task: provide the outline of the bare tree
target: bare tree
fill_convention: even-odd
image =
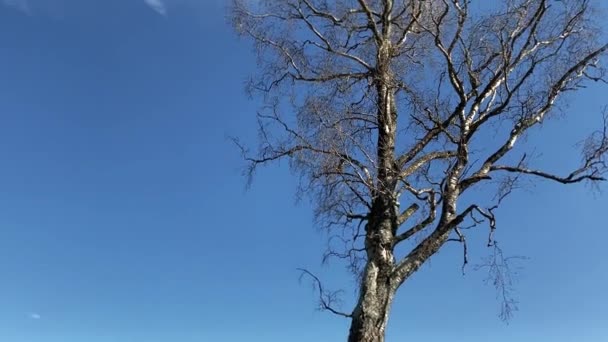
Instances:
[[[583,142],[581,166],[562,175],[529,167],[530,158],[519,147],[525,134],[541,134],[536,128],[559,111],[568,94],[582,88],[587,81],[606,81],[600,61],[608,49],[595,22],[592,4],[587,0],[501,0],[482,7],[467,0],[235,0],[230,16],[237,31],[254,42],[260,71],[250,80],[249,91],[265,100],[258,114],[260,147],[252,152],[241,145],[251,173],[260,165],[287,158],[301,180],[301,191],[315,199],[318,224],[330,230],[328,257],[344,259],[360,281],[359,298],[353,312],[340,312],[332,306],[334,295],[323,291],[318,278],[310,274],[319,286],[322,308],[352,320],[348,341],[383,342],[391,304],[398,288],[448,241],[461,242],[467,264],[466,232],[484,221],[489,227],[488,246],[495,246],[493,235],[496,228],[495,210],[524,177],[541,178],[565,184],[602,181],[608,167],[608,116],[604,110],[603,127]],[[510,283],[501,273],[506,267],[500,249],[488,266],[504,287]],[[495,199],[464,195],[478,188],[497,192]],[[395,251],[403,248],[405,257],[397,258]]]

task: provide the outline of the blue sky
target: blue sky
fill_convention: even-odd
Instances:
[[[322,266],[320,262],[325,238],[314,229],[308,202],[295,204],[295,180],[284,165],[271,166],[258,173],[252,188],[245,192],[239,153],[225,137],[240,136],[245,142],[255,143],[255,104],[242,91],[245,78],[256,68],[248,44],[235,38],[226,22],[222,1],[86,0],[0,0],[0,341],[15,342],[324,341],[339,341],[345,338],[349,322],[315,310],[315,296],[308,284],[299,282],[296,267],[308,267],[326,279],[328,286],[345,288],[345,308],[353,301],[352,281],[339,265]],[[544,182],[511,198],[500,211],[498,239],[508,254],[528,256],[516,287],[520,310],[509,326],[499,320],[494,290],[483,283],[484,274],[469,271],[465,278],[460,274],[461,252],[457,245],[447,247],[400,289],[388,330],[388,340],[467,341],[598,341],[608,340],[608,284],[606,211],[607,195],[591,193],[585,186],[562,187]],[[606,87],[592,86],[570,103],[569,114],[542,127],[543,136],[529,140],[542,153],[541,165],[564,172],[578,161],[574,144],[600,121],[597,115],[605,100]],[[477,246],[470,246],[472,263],[486,255],[480,231]]]

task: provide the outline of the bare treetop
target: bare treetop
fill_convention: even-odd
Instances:
[[[252,171],[261,164],[286,158],[301,176],[303,191],[314,196],[319,223],[334,233],[327,256],[344,258],[364,282],[358,308],[364,311],[365,287],[383,277],[389,282],[389,296],[448,240],[461,242],[466,251],[466,239],[461,227],[487,222],[490,228],[490,246],[496,225],[494,211],[520,177],[534,177],[565,183],[604,180],[608,147],[606,114],[601,128],[584,142],[582,164],[574,170],[537,170],[529,163],[526,153],[513,151],[524,135],[538,133],[534,128],[550,118],[568,93],[582,88],[587,81],[606,81],[600,62],[608,48],[601,38],[590,1],[511,0],[497,2],[487,8],[474,8],[470,1],[458,0],[276,0],[235,2],[231,18],[237,31],[254,42],[260,67],[248,86],[252,94],[261,95],[265,104],[258,113],[260,146],[254,154],[242,147]],[[459,198],[470,188],[478,187],[504,175],[497,198],[493,203],[472,203],[458,209]],[[416,238],[419,243],[400,261],[392,254],[399,243]],[[583,120],[597,120],[592,116],[578,115]]]

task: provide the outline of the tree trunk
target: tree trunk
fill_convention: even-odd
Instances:
[[[393,253],[394,235],[397,229],[398,205],[393,195],[397,181],[394,156],[395,152],[396,121],[397,117],[393,84],[393,75],[390,64],[391,56],[391,49],[390,40],[386,39],[379,48],[377,66],[377,82],[376,86],[378,110],[377,115],[378,129],[377,156],[378,161],[377,170],[377,191],[374,196],[370,217],[366,229],[366,235],[365,246],[368,259],[361,282],[358,304],[353,312],[348,342],[383,342],[391,305],[393,300],[396,287],[392,280],[395,261]],[[389,25],[385,25],[385,38],[390,36]]]
[[[364,282],[362,285],[358,304],[353,313],[349,335],[348,342],[383,342],[390,309],[394,296],[394,290],[388,277],[374,264],[370,263],[367,267]]]
[[[393,282],[394,259],[392,245],[391,219],[383,219],[378,221],[371,219],[367,226],[366,247],[368,255],[368,260],[362,277],[358,302],[353,314],[348,342],[383,342],[390,309],[397,286]],[[390,214],[385,211],[379,211],[383,214]]]

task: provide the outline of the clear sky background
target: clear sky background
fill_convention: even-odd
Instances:
[[[333,288],[345,288],[345,309],[353,302],[352,281],[339,265],[321,266],[324,237],[314,229],[309,203],[295,204],[295,180],[283,164],[260,170],[250,191],[245,191],[240,154],[225,137],[235,135],[255,145],[255,102],[244,96],[243,83],[256,66],[247,42],[237,40],[226,23],[223,1],[57,0],[0,0],[0,341],[10,342],[345,341],[348,321],[315,310],[315,296],[309,284],[299,282],[296,267],[306,267],[318,273]],[[470,271],[462,277],[460,246],[448,246],[400,289],[388,328],[388,341],[555,341],[608,341],[607,195],[591,193],[583,184],[565,187],[543,181],[533,188],[515,193],[499,211],[498,239],[507,254],[528,256],[516,286],[520,309],[508,326],[498,320],[499,305],[492,287],[483,283],[484,273]],[[599,111],[606,102],[607,87],[592,86],[571,102],[568,116],[543,125],[541,137],[527,141],[543,153],[537,164],[565,173],[579,161],[574,144],[600,122]],[[472,264],[488,253],[482,242],[488,232],[480,227],[476,246],[470,244]]]

